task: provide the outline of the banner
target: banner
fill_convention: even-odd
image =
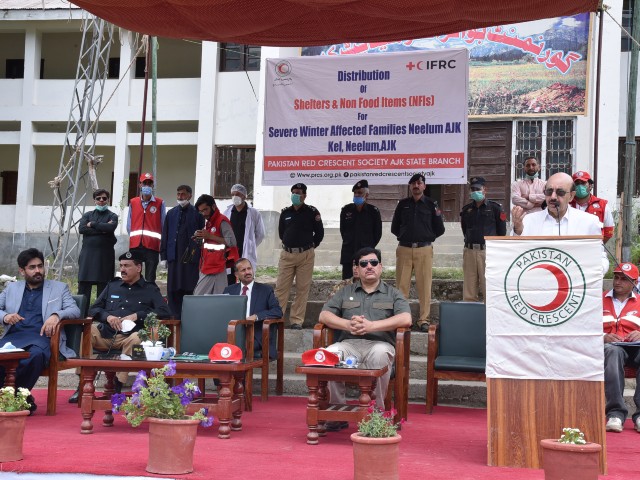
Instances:
[[[267,59],[265,105],[263,185],[288,185],[295,183],[352,185],[357,179],[367,179],[370,184],[405,184],[414,173],[422,173],[428,183],[466,184],[467,107],[468,87],[468,52],[462,48],[438,52],[422,52],[353,57],[301,57],[282,59]]]
[[[601,239],[528,240],[523,237],[517,239],[487,240],[486,253],[487,311],[487,356],[486,377],[496,378],[603,381],[602,278]]]
[[[302,55],[324,55],[329,56],[414,51],[464,47],[470,51],[469,115],[516,115],[529,114],[538,115],[546,113],[586,114],[587,82],[590,39],[590,13],[464,31],[436,37],[392,42],[362,43],[348,43],[317,47],[302,47]]]

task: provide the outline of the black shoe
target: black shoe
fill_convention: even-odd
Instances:
[[[290,327],[291,330],[302,330],[302,325],[298,324],[291,324]]]
[[[325,423],[325,430],[329,432],[336,432],[341,430],[342,429],[348,428],[349,424],[348,422],[344,421],[330,421]]]
[[[421,332],[428,332],[430,324],[425,322],[419,326]]]
[[[36,405],[34,397],[32,395],[28,395],[30,396],[27,396],[26,400],[29,404],[28,410],[30,411],[29,416],[32,416],[35,412],[37,409],[37,405]]]
[[[75,391],[70,397],[68,401],[68,403],[76,404],[78,403],[79,395],[79,386]]]

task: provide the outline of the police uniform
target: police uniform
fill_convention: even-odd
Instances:
[[[412,196],[400,200],[394,212],[390,231],[397,237],[399,243],[396,252],[396,285],[408,300],[411,283],[412,271],[415,271],[416,289],[420,305],[420,314],[418,322],[418,326],[428,325],[428,319],[430,311],[432,276],[433,249],[432,242],[444,233],[445,228],[441,212],[436,202],[423,194],[416,202]],[[417,174],[410,179],[410,184],[420,179],[424,182],[424,176]]]
[[[157,285],[141,277],[138,281],[132,284],[127,284],[120,278],[116,278],[110,282],[89,310],[89,314],[98,324],[93,323],[91,334],[93,347],[99,351],[121,350],[123,354],[131,356],[133,346],[141,343],[137,333],[143,326],[145,317],[153,311],[159,316],[169,317],[171,313]],[[137,317],[135,326],[130,332],[124,333],[115,332],[107,322],[108,316],[124,317],[134,313]],[[117,377],[120,382],[125,383],[128,376],[128,372],[118,372]],[[121,256],[119,260],[129,260],[135,258],[129,251]]]
[[[506,214],[500,204],[485,198],[479,206],[474,200],[465,205],[460,212],[462,230],[464,235],[463,268],[464,281],[463,286],[463,301],[478,301],[478,293],[482,292],[482,297],[486,302],[485,261],[486,256],[485,245],[485,236],[506,236]],[[483,177],[473,177],[470,181],[471,185],[484,186],[486,182]]]
[[[359,206],[354,203],[347,204],[342,209],[340,215],[340,231],[342,238],[342,243],[340,261],[343,267],[342,279],[347,279],[353,277],[353,257],[356,252],[362,248],[367,247],[375,248],[382,236],[382,223],[380,211],[376,206],[370,204],[366,202]],[[364,188],[368,188],[368,181],[362,180],[353,185],[352,192]]]
[[[283,312],[286,311],[290,291],[294,278],[296,282],[296,295],[291,307],[289,318],[291,325],[296,325],[301,327],[304,321],[308,296],[311,284],[315,257],[314,249],[320,244],[324,236],[324,230],[320,213],[315,207],[303,203],[296,209],[293,205],[282,209],[279,221],[279,236],[282,242],[282,249],[278,265],[278,274],[275,293]],[[301,183],[296,183],[290,190],[301,189],[306,195],[307,186]]]

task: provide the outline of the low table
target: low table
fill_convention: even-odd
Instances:
[[[218,437],[222,439],[228,439],[232,430],[237,431],[242,430],[241,418],[244,402],[244,382],[247,371],[260,366],[263,362],[259,361],[228,363],[190,362],[176,361],[176,378],[217,378],[220,384],[217,399],[206,398],[201,402],[192,403],[188,408],[188,413],[192,413],[203,407],[209,408],[209,414],[213,415],[219,422]],[[68,359],[68,366],[81,368],[81,381],[82,387],[81,408],[83,420],[81,426],[81,434],[93,434],[92,418],[96,410],[103,409],[105,413],[102,424],[106,427],[113,427],[113,418],[110,392],[105,392],[107,395],[99,398],[95,396],[94,380],[98,371],[113,372],[137,372],[141,370],[149,371],[154,368],[160,368],[167,363],[163,361],[129,360],[85,358]],[[231,379],[235,380],[232,395],[231,386]]]
[[[309,430],[307,437],[307,444],[314,445],[319,443],[318,437],[326,434],[324,423],[328,421],[344,421],[359,422],[366,416],[371,400],[375,399],[374,391],[378,378],[389,370],[386,366],[380,369],[367,369],[312,366],[300,366],[296,368],[296,373],[306,374],[306,381],[309,392],[307,410],[307,422]],[[357,384],[361,392],[357,404],[329,404],[327,381],[334,381]]]
[[[5,377],[4,386],[9,387],[15,387],[15,376],[17,367],[20,360],[27,358],[31,355],[26,351],[17,351],[15,352],[4,352],[0,353],[0,365],[5,368]]]

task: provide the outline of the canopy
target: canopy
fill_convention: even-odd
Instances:
[[[163,37],[184,38],[269,46],[306,46],[350,42],[376,42],[423,38],[472,29],[596,11],[599,0],[317,0],[69,0],[74,4],[116,25],[135,32]]]

